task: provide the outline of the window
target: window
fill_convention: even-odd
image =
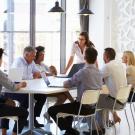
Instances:
[[[6,0],[8,1],[2,0],[1,2],[0,13],[3,13],[2,21],[0,21],[0,42],[2,43],[1,48],[2,46],[5,50],[7,54],[7,58],[4,63],[5,63],[4,68],[7,69],[12,63],[14,58],[18,57],[18,56],[22,55],[23,49],[25,46],[29,45],[29,17],[30,19],[29,12],[29,8],[30,4],[28,0],[22,0],[24,1],[16,0]],[[7,11],[4,13],[2,12]]]
[[[4,67],[6,70],[12,64],[13,60],[17,57],[22,56],[24,47],[30,45],[30,30],[29,32],[30,26],[30,0],[1,0],[0,9],[0,16],[1,14],[0,21],[0,47],[3,47],[7,53],[7,58],[5,59],[5,63],[6,63]],[[45,63],[48,65],[52,65],[56,66],[56,67],[59,72],[60,68],[60,31],[61,15],[59,14],[51,13],[47,12],[55,5],[56,0],[36,0],[36,23],[35,29],[36,27],[35,40],[35,45],[38,46],[40,45],[45,47],[46,48]],[[71,46],[76,39],[80,29],[79,15],[77,14],[79,10],[79,7],[78,0],[67,0],[66,3],[66,32],[66,44],[65,49],[67,50],[66,53],[67,59],[71,51],[70,50]],[[59,3],[61,3],[61,0],[59,0]],[[5,11],[6,9],[6,13],[2,13]]]
[[[23,51],[24,47],[28,46],[29,44],[29,32],[30,16],[30,1],[28,0],[24,0],[22,1],[18,0],[14,0],[14,27],[13,31],[14,37],[13,42],[14,40],[14,51],[15,53],[14,58],[19,57],[17,56],[22,56]]]
[[[36,1],[36,42],[36,46],[38,46],[40,45],[45,47],[45,59],[44,64],[45,62],[48,66],[52,65],[56,66],[56,67],[59,72],[60,68],[60,23],[61,15],[56,13],[51,13],[47,12],[55,5],[55,1],[57,0],[40,0]],[[59,2],[60,4],[60,1]]]
[[[0,9],[0,47],[4,48],[5,44],[6,44],[5,37],[4,29],[5,25],[5,15],[4,11],[7,9],[6,5],[6,1],[5,0],[1,0]]]
[[[77,0],[67,0],[66,3],[66,22],[67,20],[66,25],[66,59],[68,60],[70,55],[71,47],[73,44],[73,42],[77,40],[78,35],[80,32],[80,21],[79,17],[81,17],[77,14],[79,11],[79,1]]]

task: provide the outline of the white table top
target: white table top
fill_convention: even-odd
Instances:
[[[27,84],[28,85],[24,88],[19,89],[21,90],[15,91],[15,93],[37,93],[40,94],[38,93],[45,94],[59,93],[62,92],[69,90],[65,88],[57,88],[51,87],[47,87],[43,79],[35,79],[31,80],[25,80]],[[5,90],[4,88],[4,92],[12,92],[9,90]]]
[[[27,84],[28,85],[24,88],[22,88],[18,91],[13,92],[16,93],[34,93],[41,94],[39,93],[44,94],[50,94],[64,92],[70,90],[66,88],[61,88],[47,87],[47,86],[44,81],[43,79],[34,79],[32,80],[25,80]],[[101,92],[101,94],[108,94],[109,92],[107,87],[105,86],[107,85],[103,85]],[[3,92],[7,92],[11,93],[13,91],[3,89]],[[64,81],[67,79],[64,78],[58,78]]]

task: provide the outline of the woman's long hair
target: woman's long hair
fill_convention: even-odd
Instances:
[[[83,36],[85,38],[86,42],[85,41],[86,47],[94,47],[94,44],[90,41],[89,36],[87,32],[82,32],[78,35],[81,36]],[[79,44],[78,40],[77,42],[76,40],[75,43]]]
[[[127,58],[127,65],[131,65],[135,66],[135,59],[134,55],[132,51],[124,51],[124,54]]]

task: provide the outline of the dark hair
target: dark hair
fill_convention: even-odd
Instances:
[[[36,49],[37,52],[36,53],[35,60],[37,60],[39,56],[40,51],[41,52],[44,52],[45,51],[45,47],[41,46],[37,46]]]
[[[96,49],[91,47],[88,47],[85,52],[85,59],[88,63],[93,64],[94,64],[97,58],[98,53]]]
[[[86,41],[86,43],[85,43],[87,47],[94,47],[94,44],[89,40],[89,36],[87,32],[82,32],[78,35],[83,36],[84,36]]]
[[[0,59],[1,59],[4,52],[4,49],[0,48]]]
[[[104,49],[105,53],[109,59],[110,60],[114,60],[116,55],[116,53],[114,49],[112,48],[106,48]]]

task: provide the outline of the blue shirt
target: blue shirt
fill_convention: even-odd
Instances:
[[[13,63],[12,67],[14,68],[18,68],[19,67],[23,69],[23,75],[22,79],[26,80],[33,79],[33,73],[35,72],[39,72],[39,71],[34,62],[34,60],[32,63],[28,64],[26,60],[24,58],[20,57],[16,59]]]
[[[86,64],[84,68],[79,70],[72,78],[64,82],[65,86],[70,87],[75,87],[73,86],[77,87],[77,101],[80,101],[83,93],[86,90],[94,90],[101,89],[102,85],[102,76],[100,72],[96,67],[95,64]]]

